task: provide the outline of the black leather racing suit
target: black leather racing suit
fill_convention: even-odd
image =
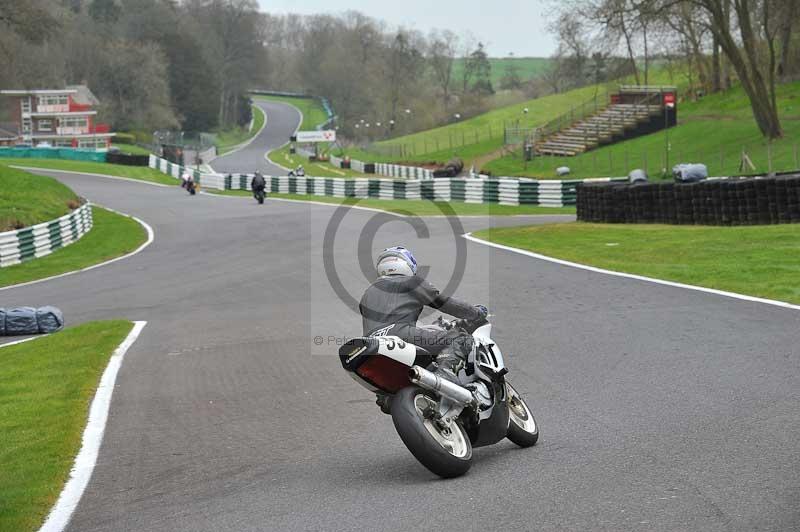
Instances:
[[[480,311],[470,305],[455,298],[442,295],[434,286],[422,278],[414,276],[388,276],[380,278],[367,288],[361,299],[360,306],[364,335],[397,336],[410,343],[423,347],[434,354],[438,354],[437,363],[445,363],[453,369],[459,360],[464,360],[472,347],[472,337],[461,329],[454,329],[448,331],[432,328],[421,328],[417,326],[417,320],[424,306],[428,306],[458,318],[476,322],[484,318]]]
[[[266,187],[266,182],[264,177],[259,174],[256,174],[251,181],[251,188],[253,192],[263,192]]]

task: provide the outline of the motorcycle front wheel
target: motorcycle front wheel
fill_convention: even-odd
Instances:
[[[469,438],[458,420],[454,420],[449,423],[441,423],[434,418],[437,406],[436,400],[421,389],[415,386],[409,386],[397,393],[391,402],[391,413],[394,425],[403,442],[418,461],[434,474],[444,478],[458,477],[466,473],[471,466],[472,448]]]
[[[511,384],[507,382],[505,384],[507,389],[509,416],[509,426],[507,436],[509,440],[521,447],[529,447],[535,445],[538,440],[539,434],[539,427],[533,415],[524,400]]]

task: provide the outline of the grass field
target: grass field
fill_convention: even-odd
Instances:
[[[157,170],[145,167],[118,165],[104,163],[50,159],[3,159],[3,164],[25,167],[86,173],[95,173],[170,185],[178,185],[178,180],[164,174]]]
[[[55,219],[71,212],[72,208],[79,206],[78,196],[70,189],[53,178],[34,175],[24,171],[0,165],[0,213],[0,232],[12,230]]]
[[[81,444],[81,436],[87,421],[89,406],[110,356],[131,330],[132,323],[125,321],[101,321],[69,328],[52,335],[14,346],[0,348],[0,439],[0,501],[0,530],[20,532],[39,529],[62,489]]]
[[[566,260],[607,269],[794,303],[800,303],[800,232],[800,225],[782,225],[735,227],[685,226],[569,223],[539,226],[488,229],[474,234],[480,238]]]
[[[248,141],[256,135],[262,128],[266,120],[265,115],[261,109],[256,106],[252,106],[253,120],[253,125],[252,129],[245,127],[236,127],[230,130],[220,131],[215,134],[216,138],[216,144],[218,155],[222,155],[233,150],[240,145]]]
[[[546,71],[551,61],[549,58],[537,57],[515,57],[511,58],[488,58],[491,65],[491,81],[495,90],[499,90],[501,85],[501,81],[506,74],[507,64],[512,63],[516,66],[519,77],[523,81],[528,81],[537,77]],[[453,81],[455,85],[460,84],[463,74],[465,60],[462,58],[457,58],[454,62],[452,76]]]
[[[326,196],[269,193],[268,196],[280,199],[287,199],[335,204],[346,204],[408,215],[427,216],[439,216],[455,214],[459,216],[522,215],[575,214],[575,207],[569,207],[511,206],[491,204],[478,204],[459,202],[435,202],[427,200],[392,200],[341,198]],[[250,192],[238,190],[228,190],[226,191],[211,191],[219,194],[239,196],[253,196]]]
[[[564,165],[573,170],[570,177],[581,178],[587,177],[624,176],[633,168],[644,168],[653,176],[660,175],[662,170],[679,162],[702,162],[708,166],[710,174],[715,176],[738,175],[742,150],[747,153],[757,170],[747,168],[744,173],[767,172],[770,168],[768,155],[772,154],[772,170],[790,170],[800,168],[800,82],[778,85],[778,104],[785,137],[768,146],[755,124],[749,102],[743,90],[737,87],[723,93],[709,95],[697,102],[683,102],[678,105],[678,126],[668,130],[669,142],[669,165],[666,165],[667,134],[663,131],[605,147],[574,157],[543,157],[525,164],[520,153],[498,159],[482,167],[497,176],[526,176],[544,178],[555,178],[555,168]]]
[[[147,234],[144,228],[133,219],[93,205],[93,228],[79,240],[46,256],[20,264],[0,269],[0,287],[36,280],[80,269],[121,256],[134,250],[146,241]]]

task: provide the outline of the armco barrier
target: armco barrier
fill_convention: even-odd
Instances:
[[[716,225],[745,225],[791,223],[800,223],[800,175],[771,178],[728,179],[713,179],[689,184],[667,183],[617,184],[583,184],[578,187],[577,206],[578,219],[582,221],[610,223],[650,223]]]
[[[106,153],[93,150],[78,149],[70,148],[29,148],[15,147],[5,148],[0,148],[0,158],[30,158],[71,160],[101,162],[106,162]]]
[[[622,180],[626,178],[605,178],[581,181],[539,181],[523,178],[510,178],[482,179],[458,178],[416,179],[410,178],[394,180],[389,179],[365,178],[346,179],[342,178],[267,176],[268,190],[274,193],[290,193],[326,196],[386,199],[428,199],[440,201],[462,201],[472,203],[493,203],[507,205],[539,205],[556,207],[574,205],[576,201],[576,185],[583,182]],[[150,166],[176,178],[188,170],[202,187],[224,190],[249,190],[253,174],[221,174],[203,173],[179,166],[151,155]]]
[[[55,220],[18,230],[0,233],[0,267],[6,267],[36,258],[45,256],[60,248],[68,245],[78,240],[91,229],[93,221],[91,204],[87,203],[70,213]]]

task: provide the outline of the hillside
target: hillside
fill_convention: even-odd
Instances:
[[[487,163],[482,169],[498,176],[526,176],[544,178],[555,178],[555,168],[566,165],[572,170],[571,177],[591,177],[624,176],[633,168],[644,168],[653,176],[679,162],[702,162],[708,166],[710,174],[718,176],[745,173],[766,172],[770,170],[769,157],[773,157],[771,170],[779,171],[799,168],[798,140],[800,136],[800,81],[778,86],[778,105],[784,131],[784,138],[768,145],[755,124],[748,99],[741,88],[735,87],[725,92],[707,96],[696,102],[683,101],[678,104],[678,125],[674,128],[605,147],[574,157],[544,157],[525,164],[519,152]],[[756,168],[739,169],[742,151],[748,154]],[[667,140],[669,144],[669,165],[666,164]]]
[[[631,78],[624,78],[616,81],[597,85],[591,85],[559,94],[555,94],[499,108],[472,118],[436,128],[375,143],[367,150],[347,150],[353,157],[362,160],[379,162],[445,162],[456,155],[469,164],[474,161],[481,163],[500,155],[499,151],[504,147],[504,127],[535,128],[598,96],[599,100],[603,101],[607,93],[615,91],[619,84],[633,83]],[[679,89],[687,86],[686,75],[680,71],[673,73],[663,68],[651,73],[650,84],[678,85]]]
[[[491,65],[491,81],[495,89],[499,89],[501,85],[501,81],[506,74],[509,63],[511,63],[516,67],[519,78],[523,81],[528,81],[540,75],[546,70],[550,63],[551,59],[540,57],[514,57],[510,58],[488,58]],[[453,66],[452,79],[457,86],[460,83],[463,75],[465,61],[462,57],[454,61]]]

